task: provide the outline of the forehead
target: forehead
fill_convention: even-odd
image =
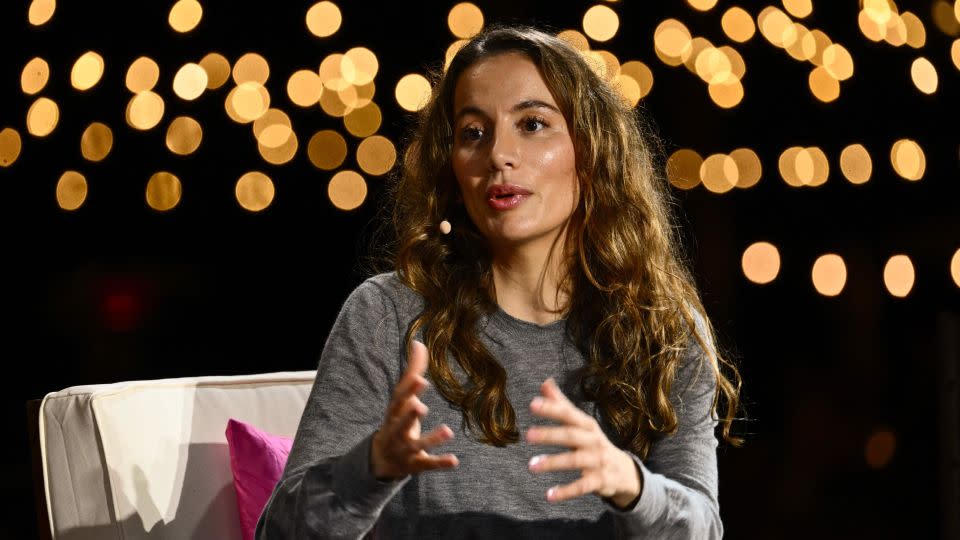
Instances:
[[[454,114],[467,105],[483,108],[510,107],[523,100],[536,99],[555,106],[556,103],[538,67],[525,55],[517,53],[504,53],[480,60],[469,67],[460,75],[456,85],[454,97]]]

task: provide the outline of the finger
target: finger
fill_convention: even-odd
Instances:
[[[420,418],[425,417],[429,411],[429,407],[424,404],[415,396],[411,396],[403,404],[398,411],[398,414],[389,419],[387,428],[389,433],[394,436],[400,436],[409,432],[409,431]]]
[[[388,409],[388,416],[395,416],[399,414],[399,410],[410,397],[414,397],[425,389],[429,384],[425,378],[415,374],[411,374],[401,379],[401,380],[394,389]]]
[[[568,425],[572,425],[584,429],[590,430],[595,427],[596,421],[589,415],[580,409],[566,398],[560,399],[548,397],[537,397],[532,400],[530,406],[531,412],[535,415],[556,420]]]
[[[526,439],[528,443],[537,444],[564,446],[574,448],[587,448],[594,447],[598,441],[594,432],[585,430],[578,427],[570,426],[551,427],[543,426],[539,426],[528,429],[526,433]]]
[[[417,448],[426,450],[444,443],[454,438],[454,431],[444,424],[442,424],[426,435],[424,435],[416,442]]]
[[[418,375],[423,376],[426,372],[429,360],[428,350],[422,342],[415,340],[411,340],[408,352],[408,365],[405,373],[414,373]]]
[[[424,452],[421,456],[419,456],[411,463],[410,468],[411,473],[417,473],[429,470],[442,469],[447,469],[459,466],[459,460],[454,454],[446,454],[438,456],[431,455]]]
[[[535,456],[528,462],[528,467],[531,472],[542,472],[564,470],[581,470],[595,468],[599,465],[600,459],[596,452],[578,450],[571,452],[566,452],[550,455],[541,455]]]
[[[578,497],[594,492],[599,488],[599,484],[594,475],[588,475],[582,477],[576,481],[568,484],[551,488],[547,491],[546,496],[547,500],[555,502],[572,499]]]

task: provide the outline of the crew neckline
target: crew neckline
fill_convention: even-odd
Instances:
[[[555,342],[565,335],[567,318],[563,318],[545,324],[541,324],[516,318],[505,311],[498,304],[495,310],[488,317],[488,328],[493,327],[495,333],[494,338],[505,338],[510,341],[512,345],[520,345],[532,343],[539,344]]]

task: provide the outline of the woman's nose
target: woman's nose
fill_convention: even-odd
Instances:
[[[518,137],[508,129],[497,128],[494,133],[490,148],[490,169],[497,170],[509,168],[515,168],[519,165],[520,157],[520,153]]]

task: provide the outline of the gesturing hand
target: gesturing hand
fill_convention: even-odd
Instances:
[[[427,470],[456,467],[458,463],[456,456],[449,454],[438,456],[428,454],[426,450],[454,438],[454,433],[447,425],[441,424],[430,433],[421,437],[421,427],[420,418],[427,414],[428,408],[417,396],[430,385],[424,377],[428,362],[428,352],[426,346],[418,341],[411,340],[408,368],[394,389],[383,424],[373,437],[371,452],[371,467],[375,477],[379,479],[398,479]]]
[[[545,381],[541,387],[542,397],[533,398],[530,406],[533,414],[562,422],[562,427],[532,427],[526,431],[526,440],[533,444],[553,445],[571,447],[573,451],[549,455],[537,455],[529,461],[529,468],[533,473],[558,470],[582,470],[581,478],[573,483],[548,489],[546,496],[549,501],[560,501],[592,493],[611,500],[617,507],[624,508],[640,495],[642,488],[642,479],[639,470],[630,456],[610,442],[596,420],[574,405],[560,390],[552,378]]]

